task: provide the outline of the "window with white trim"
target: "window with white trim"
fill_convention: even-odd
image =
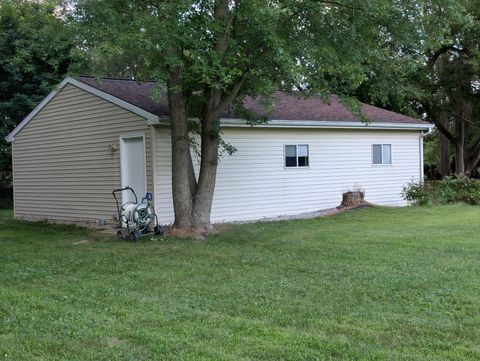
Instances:
[[[284,156],[285,154],[285,167],[309,167],[309,145],[285,145]]]
[[[391,144],[373,144],[372,158],[372,163],[375,165],[388,165],[392,163],[392,148]]]

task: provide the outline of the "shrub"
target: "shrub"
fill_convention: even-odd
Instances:
[[[404,186],[402,190],[402,197],[410,203],[413,203],[419,205],[426,205],[431,203],[431,192],[427,189],[429,185],[421,182],[411,182]]]
[[[412,182],[403,187],[402,194],[403,198],[410,202],[418,205],[439,204],[444,204],[460,202],[476,205],[480,204],[480,179],[474,179],[463,176],[452,176],[444,178],[440,181],[422,183],[416,182]]]

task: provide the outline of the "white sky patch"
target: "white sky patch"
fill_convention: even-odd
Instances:
[[[60,5],[57,5],[54,10],[53,13],[54,16],[62,20],[66,20],[67,16],[72,13],[74,12],[75,8],[74,4],[71,2],[65,2]]]

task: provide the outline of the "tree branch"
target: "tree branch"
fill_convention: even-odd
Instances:
[[[351,10],[358,10],[362,8],[358,7],[357,7],[347,4],[337,1],[329,1],[319,0],[315,0],[315,2],[329,5],[333,5],[342,7],[347,8]]]
[[[462,54],[466,54],[469,52],[468,49],[464,48],[459,48],[454,45],[445,45],[441,47],[436,51],[436,52],[430,55],[427,64],[429,68],[433,68],[438,58],[443,54],[449,51],[453,51]]]
[[[470,171],[477,166],[480,162],[480,141],[479,141],[476,146],[471,153],[472,153],[468,160],[467,169],[469,171]]]
[[[434,120],[434,122],[436,126],[442,134],[444,134],[447,139],[453,144],[455,145],[459,142],[457,140],[445,126],[440,122],[436,120]]]
[[[222,100],[215,110],[216,115],[217,114],[219,113],[233,102],[233,101],[238,94],[246,80],[248,76],[248,72],[247,72],[235,83],[232,89],[228,95]]]
[[[215,2],[214,13],[214,19],[222,22],[225,28],[222,34],[216,42],[215,45],[215,50],[220,59],[222,58],[226,52],[228,48],[228,39],[230,36],[232,28],[232,24],[234,23],[236,16],[236,11],[234,11],[232,15],[229,15],[228,0],[218,0]]]
[[[248,67],[243,74],[237,81],[233,86],[231,91],[227,95],[219,104],[216,108],[214,112],[218,114],[224,109],[231,104],[240,91],[242,87],[247,79],[249,75],[251,70],[256,66],[254,65],[263,58],[270,52],[270,48],[265,48],[261,53],[255,60],[249,63]]]

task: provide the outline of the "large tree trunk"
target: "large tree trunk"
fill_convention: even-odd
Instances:
[[[443,177],[450,175],[451,171],[450,150],[450,141],[441,133],[439,134],[440,140],[440,175]]]
[[[201,126],[201,163],[198,182],[194,198],[192,219],[194,227],[198,230],[207,230],[211,228],[210,216],[215,186],[218,163],[218,153],[220,133],[220,122],[217,111],[221,100],[221,91],[212,89],[208,91],[209,99],[204,109]]]
[[[465,142],[464,124],[462,120],[457,120],[456,125],[456,135],[457,141],[455,144],[455,173],[458,175],[463,175],[465,172],[464,146]]]
[[[455,127],[456,136],[455,153],[456,174],[461,175],[465,175],[465,160],[466,154],[465,150],[466,146],[466,121],[471,120],[471,111],[472,107],[469,101],[465,99],[460,99],[457,104],[457,117]]]
[[[455,146],[455,173],[458,175],[464,175],[465,173],[464,151],[464,149],[463,144],[459,143],[458,142]]]
[[[450,175],[451,171],[450,152],[450,141],[443,133],[439,132],[440,152],[440,175],[443,177]],[[448,129],[448,116],[446,112],[442,111],[438,117],[440,122]]]
[[[201,169],[194,199],[193,216],[193,226],[199,230],[206,230],[211,229],[210,217],[216,180],[218,161],[218,137],[209,132],[210,133],[201,138],[211,138],[206,142],[202,141]]]
[[[186,103],[182,88],[181,74],[177,69],[171,72],[168,82],[168,97],[170,116],[172,156],[172,192],[175,217],[174,226],[178,228],[186,228],[192,226],[192,219],[193,199],[192,194],[194,190],[194,184],[192,184],[193,165],[191,157],[190,148],[188,120],[186,110]]]

